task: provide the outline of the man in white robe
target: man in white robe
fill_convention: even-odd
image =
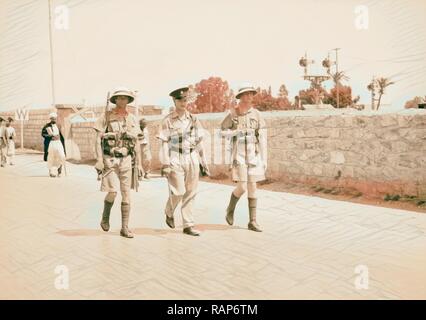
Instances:
[[[60,131],[56,123],[57,116],[56,113],[51,113],[50,116],[51,121],[51,125],[46,128],[48,134],[51,138],[48,149],[48,156],[47,158],[49,173],[51,177],[59,177],[63,167],[65,166],[65,160],[66,160],[64,148],[60,138]]]

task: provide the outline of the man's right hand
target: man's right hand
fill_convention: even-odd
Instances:
[[[167,177],[171,172],[171,170],[170,166],[163,166],[161,170],[162,174]]]
[[[98,159],[95,165],[95,168],[98,172],[102,172],[104,169],[104,164],[102,159],[99,160]]]

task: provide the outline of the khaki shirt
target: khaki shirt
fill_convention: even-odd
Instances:
[[[174,111],[165,117],[162,122],[160,131],[157,137],[164,142],[168,142],[169,150],[169,155],[171,162],[180,162],[181,157],[185,157],[191,158],[197,152],[193,149],[196,149],[204,136],[204,130],[199,120],[187,111],[180,117],[176,111]]]
[[[221,123],[221,130],[237,130],[237,134],[231,138],[229,145],[228,154],[232,165],[238,165],[242,164],[249,165],[259,165],[260,160],[259,149],[259,136],[264,130],[266,126],[260,112],[256,109],[252,107],[245,114],[240,115],[230,112]]]
[[[113,109],[109,114],[109,126],[106,122],[106,118],[105,113],[100,116],[97,120],[94,126],[94,129],[100,132],[105,133],[108,126],[108,132],[126,132],[136,137],[141,131],[137,119],[133,114],[129,113],[125,116],[119,115],[115,113]]]

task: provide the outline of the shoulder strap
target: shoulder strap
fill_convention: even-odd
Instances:
[[[191,120],[189,126],[190,124],[190,133],[191,135],[193,130],[194,130],[196,119],[191,113],[189,113],[190,119]]]

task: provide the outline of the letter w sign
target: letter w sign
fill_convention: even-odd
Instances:
[[[15,120],[26,121],[30,120],[29,119],[29,110],[25,109],[17,109],[15,112]]]

